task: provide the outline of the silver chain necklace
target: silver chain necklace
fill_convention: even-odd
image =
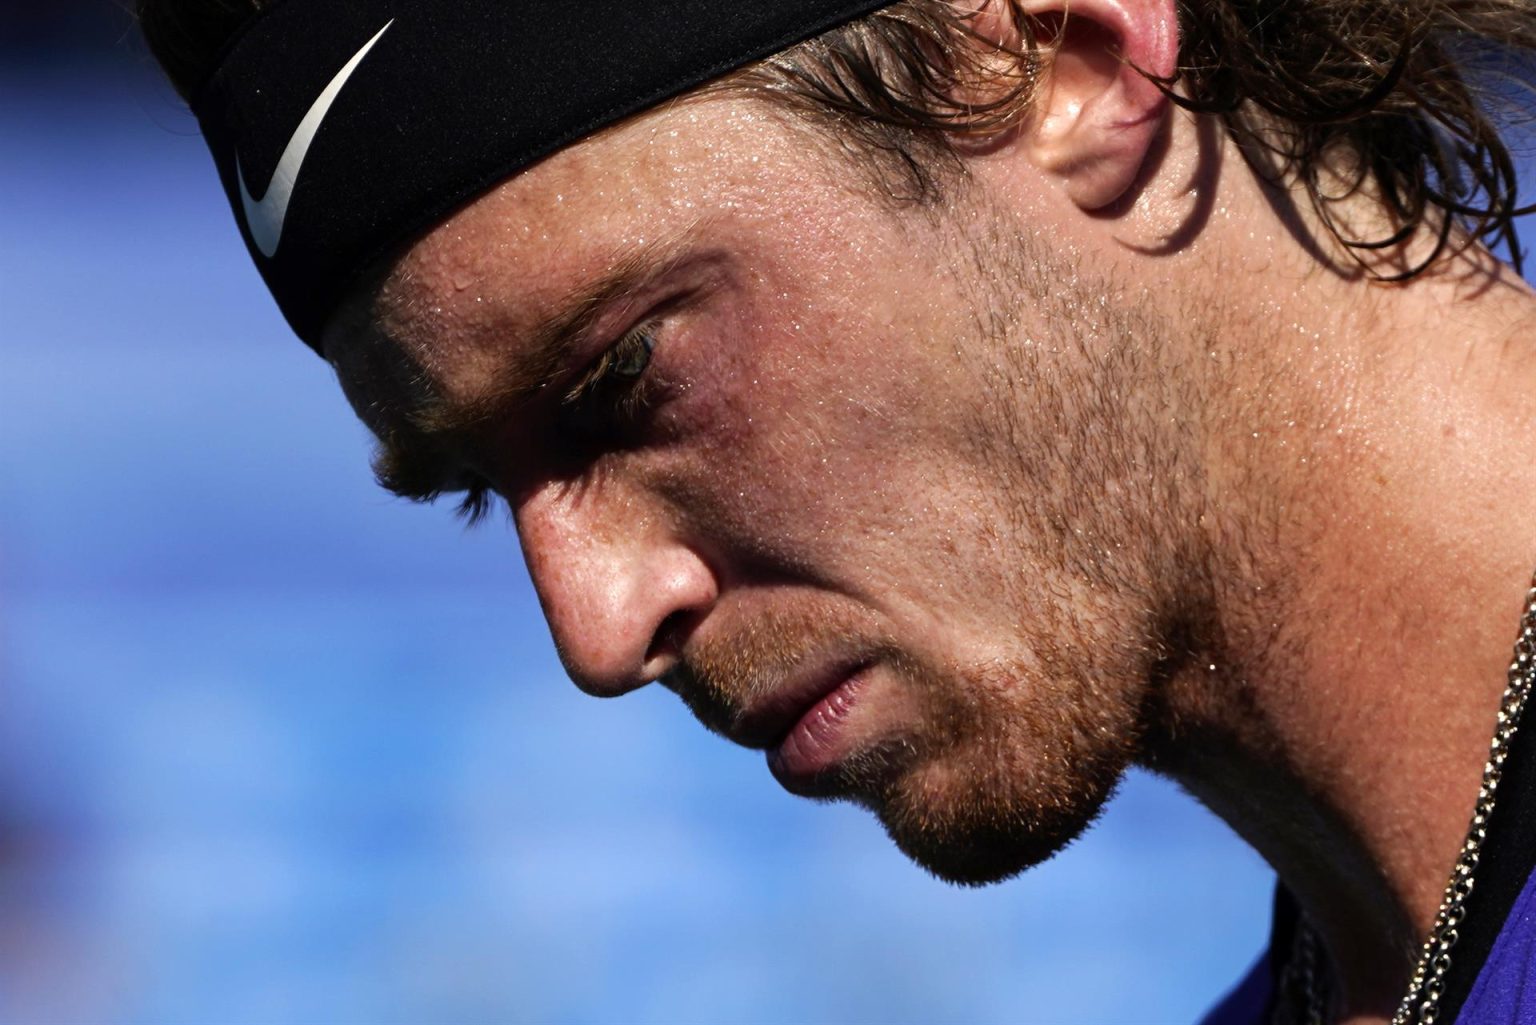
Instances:
[[[1473,885],[1503,769],[1528,698],[1536,687],[1536,575],[1525,597],[1525,605],[1490,748],[1470,826],[1438,910],[1435,923],[1422,948],[1407,991],[1393,1017],[1391,1025],[1432,1025],[1437,1019],[1453,948],[1459,939],[1458,930],[1466,915],[1465,903]],[[1293,988],[1301,993],[1299,1010],[1306,1025],[1324,1025],[1327,1017],[1326,992],[1317,967],[1320,942],[1304,920],[1298,923],[1296,941],[1281,984],[1282,991]],[[1276,1010],[1286,1010],[1283,998]]]
[[[1465,917],[1465,900],[1472,890],[1486,832],[1509,749],[1528,698],[1536,684],[1536,577],[1527,593],[1520,631],[1516,643],[1475,808],[1461,852],[1453,869],[1433,928],[1423,947],[1407,991],[1392,1021],[1392,1025],[1430,1025],[1436,1020],[1452,949],[1459,938],[1458,929]]]

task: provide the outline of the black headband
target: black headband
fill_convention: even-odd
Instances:
[[[286,0],[250,20],[192,102],[244,238],[272,294],[298,336],[317,351],[326,319],[369,264],[436,224],[465,202],[550,152],[612,122],[893,1],[874,0]]]

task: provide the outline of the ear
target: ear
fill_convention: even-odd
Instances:
[[[1039,25],[1041,47],[1052,54],[1047,60],[1023,141],[1034,165],[1059,179],[1071,200],[1084,210],[1096,210],[1117,201],[1135,181],[1168,112],[1168,99],[1145,75],[1170,78],[1176,69],[1179,40],[1175,0],[1016,0],[1017,8]],[[1018,39],[1008,0],[985,0],[972,25],[984,37],[1008,42]]]

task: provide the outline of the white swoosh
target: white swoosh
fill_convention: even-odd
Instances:
[[[337,96],[352,73],[383,34],[394,23],[392,18],[346,64],[333,78],[310,107],[283,151],[264,196],[258,200],[252,197],[246,184],[237,152],[237,175],[246,221],[257,248],[266,258],[271,258],[277,250],[295,181],[314,136]]]

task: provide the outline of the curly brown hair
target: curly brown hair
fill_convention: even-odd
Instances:
[[[1156,82],[1177,106],[1220,117],[1256,171],[1272,180],[1299,185],[1329,231],[1366,267],[1366,255],[1431,229],[1439,242],[1424,260],[1384,279],[1411,278],[1433,263],[1456,239],[1506,245],[1517,270],[1523,264],[1514,219],[1532,209],[1518,207],[1518,171],[1502,129],[1536,109],[1536,0],[1179,0],[1181,43],[1177,72]],[[803,115],[832,123],[861,150],[890,158],[900,172],[893,195],[919,203],[938,195],[946,172],[959,170],[955,142],[1008,130],[1025,112],[1059,26],[1044,25],[1007,0],[1022,43],[1000,68],[995,47],[975,47],[970,13],[948,0],[904,0],[738,72],[722,84],[760,89]],[[138,0],[139,19],[151,49],[183,97],[191,94],[210,73],[228,39],[270,0]],[[1332,213],[1338,203],[1369,188],[1392,225],[1385,237],[1358,237]]]

